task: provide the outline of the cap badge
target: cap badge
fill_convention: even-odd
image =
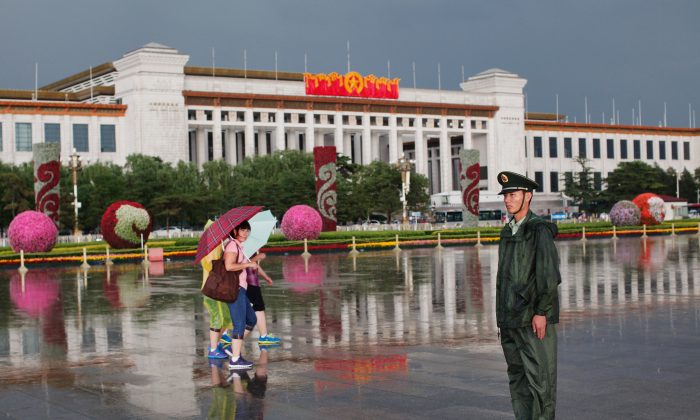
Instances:
[[[501,174],[501,181],[504,183],[508,183],[509,180],[506,174]]]

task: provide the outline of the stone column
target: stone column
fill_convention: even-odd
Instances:
[[[249,108],[245,110],[245,127],[244,142],[245,146],[244,151],[244,158],[253,157],[255,152],[254,124],[253,119],[253,110]]]
[[[380,140],[379,142],[380,133],[373,132],[372,134],[371,132],[371,142],[370,140],[371,156],[372,154],[374,160],[381,160],[380,147]]]
[[[315,136],[314,117],[313,112],[307,112],[305,117],[306,125],[304,150],[308,153],[312,153],[315,146]]]
[[[471,126],[471,120],[472,119],[468,118],[465,121],[463,131],[463,149],[472,149],[473,147],[472,135]]]
[[[481,160],[487,163],[488,178],[487,185],[488,190],[493,191],[499,191],[499,184],[497,183],[496,176],[498,172],[495,153],[495,139],[494,126],[495,118],[487,121],[488,127],[486,141],[487,157],[481,157]],[[534,174],[528,174],[531,176],[534,178]]]
[[[335,119],[334,140],[334,145],[336,148],[337,153],[344,154],[342,155],[347,155],[347,152],[344,147],[344,142],[342,122],[342,118],[338,115]]]
[[[277,111],[275,121],[276,119],[275,133],[274,138],[275,136],[275,151],[283,151],[286,149],[285,140],[284,115],[283,111]]]
[[[352,134],[348,132],[344,132],[343,135],[343,152],[346,156],[352,160]]]
[[[228,128],[226,132],[226,159],[229,164],[233,165],[237,165],[237,146],[236,148],[237,134],[235,130],[236,129]]]
[[[451,173],[452,166],[451,161],[451,148],[450,139],[447,133],[447,120],[444,116],[440,118],[440,135],[439,139],[440,161],[440,168],[441,192],[451,191],[453,189]]]
[[[207,137],[205,129],[202,127],[196,127],[196,160],[197,166],[201,169],[203,164],[208,160],[208,153]]]
[[[363,123],[362,146],[362,164],[367,165],[372,162],[373,158],[372,153],[372,136],[371,132],[370,119],[369,115],[363,115]]]
[[[258,155],[263,156],[267,155],[268,154],[267,145],[267,131],[263,129],[258,131]]]
[[[416,118],[416,128],[414,136],[415,150],[416,171],[421,174],[427,177],[428,176],[427,153],[427,143],[424,137],[422,123],[422,118]]]
[[[397,125],[396,116],[392,114],[389,118],[389,162],[394,164],[398,162],[399,153],[400,153],[398,140]]]
[[[221,126],[221,112],[220,108],[216,108],[212,111],[213,113],[213,136],[212,134],[213,142],[213,160],[217,160],[222,159],[222,147],[221,143],[222,139]]]

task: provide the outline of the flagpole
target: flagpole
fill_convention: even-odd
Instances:
[[[245,48],[243,52],[244,58],[244,78],[247,79],[247,51]]]
[[[351,65],[350,56],[350,43],[348,39],[347,42],[347,72],[350,72]]]
[[[585,122],[588,123],[588,111],[587,96],[584,97],[585,118]]]
[[[38,62],[35,62],[35,83],[34,96],[34,100],[38,100]]]
[[[387,74],[388,74],[387,78],[390,79],[391,79],[391,69],[390,60],[387,60]]]
[[[558,123],[560,119],[559,116],[559,97],[558,92],[556,95],[555,93],[556,111],[556,119]]]
[[[664,102],[664,120],[663,118],[664,123],[664,127],[667,127],[667,104],[668,103]]]
[[[308,72],[307,59],[307,53],[305,53],[304,56],[304,72],[306,73]]]
[[[441,90],[441,66],[439,62],[437,66],[438,74],[438,90]]]
[[[278,80],[278,53],[276,50],[274,54],[275,62],[275,80]]]
[[[639,126],[642,126],[642,106],[641,99],[639,99],[638,102],[638,112]]]

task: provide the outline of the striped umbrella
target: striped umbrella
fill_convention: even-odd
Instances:
[[[204,232],[200,238],[195,259],[196,264],[218,246],[220,246],[222,242],[236,226],[252,217],[263,209],[263,206],[242,206],[230,210],[213,222]]]

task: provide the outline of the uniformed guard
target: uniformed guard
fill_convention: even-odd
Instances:
[[[514,413],[517,419],[551,419],[555,418],[556,394],[557,341],[555,325],[559,320],[558,286],[560,282],[559,261],[554,239],[557,233],[557,226],[537,216],[530,211],[530,203],[538,183],[526,177],[512,172],[500,172],[498,178],[507,211],[512,216],[500,234],[498,271],[497,278],[497,324],[500,329],[501,343],[508,368],[509,385]]]

